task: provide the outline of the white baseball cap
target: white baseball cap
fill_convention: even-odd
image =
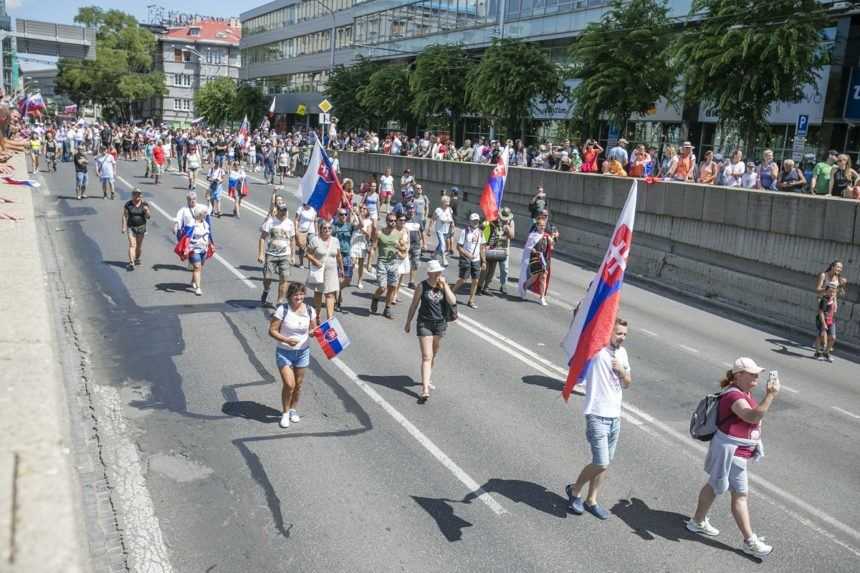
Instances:
[[[765,370],[758,366],[752,358],[744,357],[740,357],[736,359],[732,368],[732,373],[747,372],[753,374],[758,374]]]
[[[470,217],[470,221],[471,221],[475,220],[480,221],[480,215],[477,213],[471,213]]]

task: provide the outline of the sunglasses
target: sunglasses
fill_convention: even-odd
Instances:
[[[323,226],[322,225],[321,230],[330,230],[333,228],[330,226]]]
[[[389,223],[395,223],[396,221],[396,219],[387,219],[385,220]]]

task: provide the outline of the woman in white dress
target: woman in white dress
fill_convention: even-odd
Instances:
[[[311,238],[306,254],[310,267],[307,283],[309,287],[314,289],[314,304],[317,315],[321,317],[321,307],[323,296],[325,297],[327,319],[331,319],[334,315],[335,306],[340,285],[339,274],[343,274],[343,261],[340,251],[340,244],[338,239],[332,235],[332,225],[330,221],[323,220],[319,227],[319,235]]]

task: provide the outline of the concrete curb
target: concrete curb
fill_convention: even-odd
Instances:
[[[4,244],[4,253],[0,260],[0,359],[0,405],[4,412],[0,419],[0,497],[0,508],[6,515],[0,517],[0,570],[14,572],[50,571],[87,572],[92,570],[82,525],[80,491],[71,454],[69,411],[60,361],[59,343],[51,316],[46,279],[35,218],[33,194],[39,192],[26,187],[0,184],[0,196],[13,201],[2,205],[3,212],[16,218],[0,220],[0,244]],[[11,160],[18,178],[27,178],[25,158],[19,154]]]

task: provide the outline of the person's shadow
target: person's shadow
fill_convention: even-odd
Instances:
[[[501,495],[516,503],[522,503],[549,515],[564,519],[567,515],[567,500],[559,495],[546,489],[543,485],[523,480],[495,478],[490,478],[482,487],[483,491]],[[475,492],[471,492],[464,497],[463,502],[468,503],[477,498],[479,494]]]
[[[452,542],[458,541],[462,539],[462,530],[467,527],[473,527],[472,523],[465,520],[456,515],[451,503],[459,503],[454,500],[444,499],[428,498],[416,496],[411,496],[415,502],[431,516],[434,520],[447,541]]]
[[[696,534],[686,529],[685,522],[689,517],[678,513],[652,509],[643,500],[634,497],[630,499],[620,499],[611,509],[611,513],[615,515],[631,528],[632,532],[643,540],[651,541],[659,537],[673,542],[688,541],[695,541],[709,546],[716,549],[732,552],[758,563],[760,559],[744,553],[741,549],[729,546],[712,538]]]

